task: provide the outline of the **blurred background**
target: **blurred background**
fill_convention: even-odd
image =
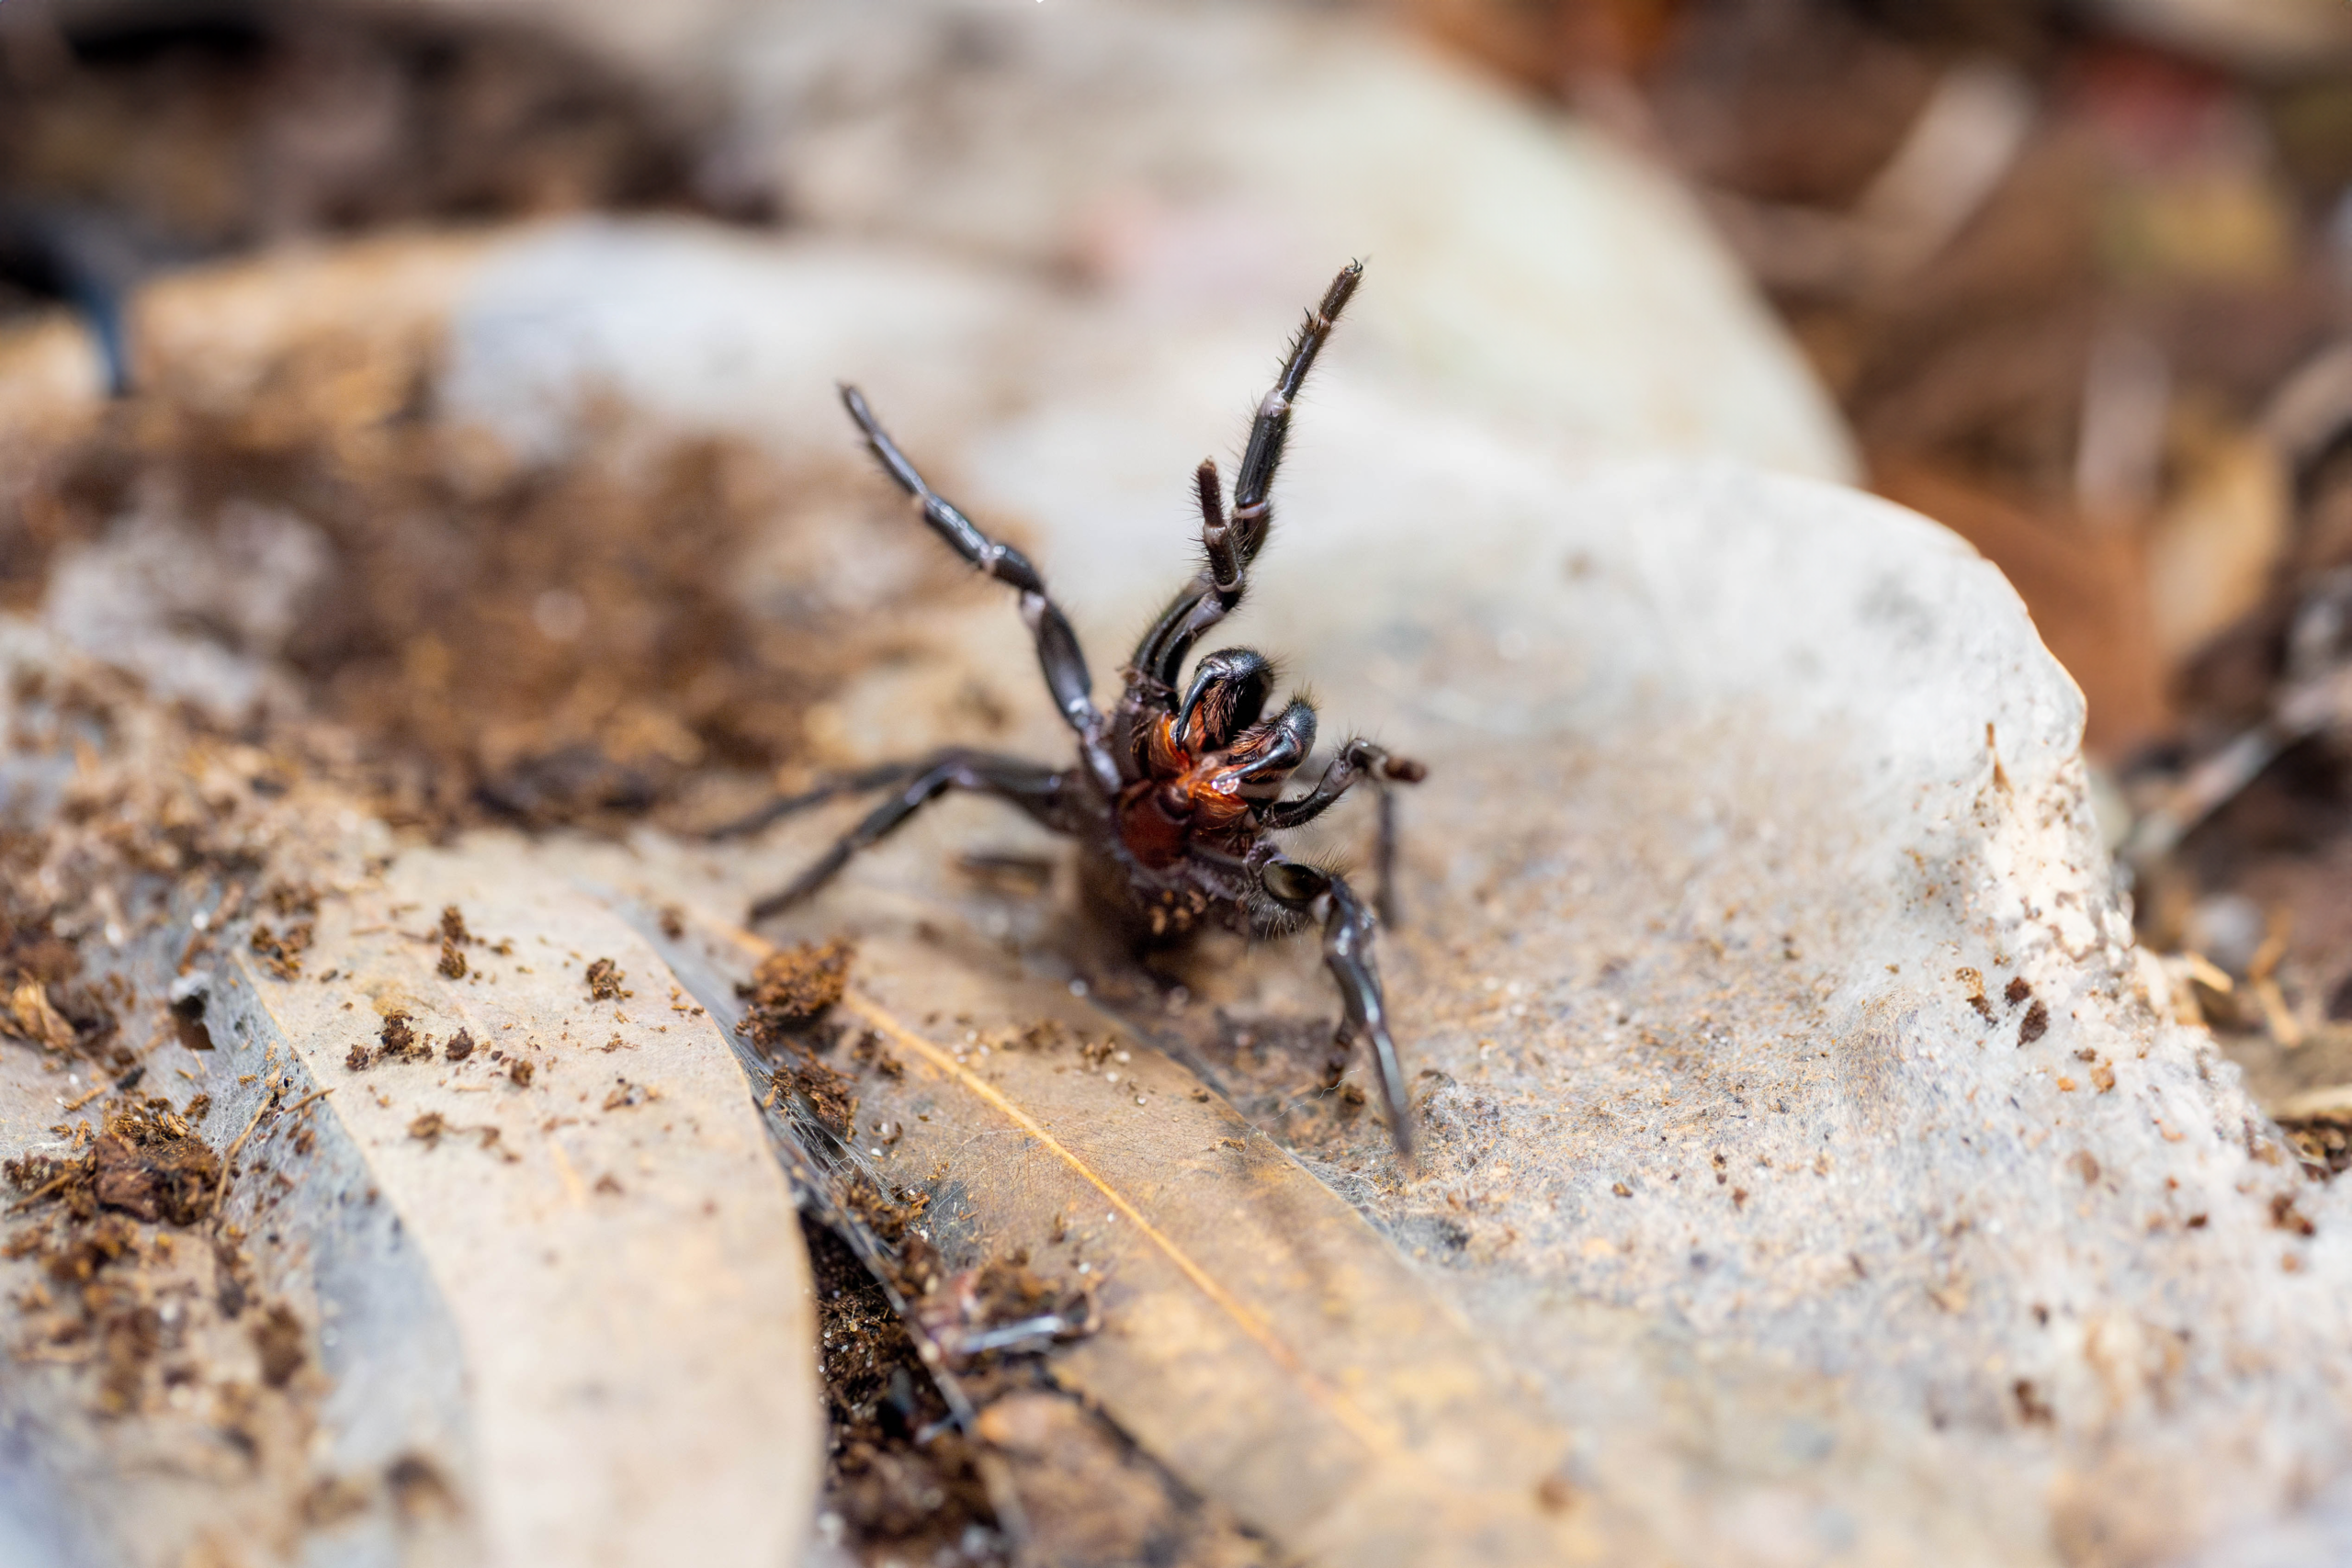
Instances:
[[[703,819],[864,752],[845,696],[901,633],[873,609],[950,590],[919,539],[845,558],[808,519],[887,513],[822,406],[831,374],[888,361],[900,425],[1121,616],[1183,557],[1181,480],[1196,453],[1128,452],[1083,409],[1038,404],[1038,385],[1163,384],[1164,408],[1231,405],[1339,258],[1368,250],[1380,304],[1334,346],[1417,409],[1569,459],[1634,449],[1712,454],[1868,487],[1954,528],[2004,570],[2084,693],[2100,818],[2184,1019],[2209,1021],[2316,1166],[2351,1160],[2352,861],[2352,13],[2335,0],[1454,0],[1190,6],[718,0],[276,5],[0,0],[0,598],[187,698],[225,728],[351,776],[407,827]],[[1088,496],[1133,494],[1166,549],[1141,553],[1057,513],[1067,476]],[[660,443],[621,438],[623,405],[670,418]],[[857,1528],[887,1533],[904,1497],[882,1486]],[[764,369],[780,357],[822,369],[806,387]],[[986,716],[998,694],[958,689],[957,712]]]

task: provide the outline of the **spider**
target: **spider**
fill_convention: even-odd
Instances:
[[[1296,695],[1269,714],[1277,672],[1266,656],[1247,648],[1222,649],[1201,657],[1187,682],[1182,669],[1197,640],[1240,604],[1250,567],[1271,532],[1271,491],[1300,388],[1363,272],[1352,262],[1333,281],[1294,340],[1275,384],[1259,405],[1227,511],[1216,462],[1204,459],[1195,476],[1205,561],[1145,632],[1124,672],[1124,692],[1107,714],[1097,707],[1080,644],[1033,565],[1020,551],[990,538],[929,485],[878,423],[857,388],[843,385],[840,396],[880,467],[910,496],[925,523],[975,568],[1016,590],[1051,697],[1077,738],[1077,762],[1066,768],[959,748],[866,771],[775,803],[721,833],[752,832],[788,812],[850,791],[899,786],[787,887],[752,907],[755,923],[811,897],[850,861],[950,789],[993,795],[1081,844],[1080,883],[1090,905],[1118,919],[1139,947],[1173,945],[1210,920],[1252,938],[1284,937],[1319,920],[1325,958],[1344,1005],[1334,1044],[1342,1052],[1368,1043],[1399,1156],[1411,1155],[1413,1122],[1372,947],[1374,913],[1337,871],[1285,856],[1272,837],[1313,821],[1362,780],[1379,790],[1379,878],[1384,906],[1394,870],[1394,817],[1385,784],[1420,781],[1425,769],[1360,737],[1345,740],[1306,795],[1283,799],[1282,789],[1314,750],[1318,719],[1308,701]]]

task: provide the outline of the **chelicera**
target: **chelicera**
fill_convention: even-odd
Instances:
[[[815,895],[852,858],[950,789],[996,795],[1081,845],[1081,884],[1091,904],[1122,920],[1140,946],[1173,944],[1211,920],[1256,939],[1285,936],[1319,921],[1326,962],[1344,1005],[1338,1043],[1368,1045],[1398,1152],[1410,1153],[1413,1123],[1373,950],[1374,912],[1340,874],[1283,854],[1273,837],[1313,821],[1361,781],[1379,789],[1379,873],[1384,899],[1393,873],[1394,818],[1385,785],[1420,780],[1424,769],[1359,737],[1343,741],[1307,793],[1285,799],[1281,791],[1315,749],[1317,716],[1302,696],[1271,707],[1277,674],[1268,658],[1250,649],[1221,649],[1200,659],[1186,680],[1183,668],[1198,639],[1238,607],[1272,525],[1271,494],[1298,392],[1362,273],[1352,263],[1335,278],[1293,342],[1277,381],[1258,407],[1227,510],[1215,461],[1203,461],[1195,476],[1205,560],[1144,634],[1125,671],[1122,694],[1107,714],[1098,708],[1078,637],[1022,552],[990,538],[932,488],[886,433],[855,387],[842,388],[842,400],[881,468],[911,497],[925,522],[971,565],[1016,591],[1051,697],[1077,738],[1077,761],[1064,768],[960,748],[865,772],[773,805],[727,831],[751,831],[786,813],[852,790],[896,786],[894,793],[787,887],[752,908],[756,922]]]

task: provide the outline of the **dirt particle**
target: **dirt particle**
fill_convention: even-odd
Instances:
[[[445,937],[441,943],[440,954],[435,972],[451,981],[464,979],[468,973],[468,962],[454,941]]]
[[[450,1129],[444,1115],[437,1111],[428,1111],[417,1116],[407,1125],[408,1137],[425,1143],[428,1148],[437,1145],[438,1141]]]
[[[632,1083],[625,1079],[619,1079],[602,1102],[602,1109],[607,1111],[639,1106],[660,1098],[659,1091],[650,1086]]]
[[[2050,1014],[2045,1003],[2038,998],[2033,1000],[2020,1022],[2018,1036],[2019,1048],[2032,1044],[2047,1033],[2050,1022]]]
[[[830,941],[820,945],[803,943],[791,950],[775,952],[759,963],[751,985],[741,992],[750,1002],[753,1038],[764,1043],[783,1033],[802,1030],[840,1001],[844,995],[854,949],[841,941]]]
[[[835,1134],[846,1137],[854,1125],[858,1101],[852,1080],[806,1053],[787,1048],[775,1071],[772,1083],[780,1094],[796,1092],[804,1098],[819,1122]]]
[[[910,1273],[922,1272],[914,1260],[920,1249],[910,1244],[920,1244],[921,1238],[910,1234],[910,1230],[929,1208],[930,1196],[919,1190],[910,1189],[892,1194],[862,1180],[852,1187],[845,1201],[854,1215],[886,1243],[906,1247]]]
[[[476,1049],[476,1043],[469,1032],[461,1029],[448,1040],[444,1049],[445,1058],[451,1062],[461,1062],[470,1056]]]
[[[1555,1473],[1545,1477],[1537,1484],[1536,1496],[1539,1506],[1546,1512],[1555,1514],[1566,1513],[1577,1502],[1577,1489],[1566,1478]]]
[[[2274,1195],[2269,1203],[2270,1222],[2274,1227],[2304,1236],[2315,1235],[2315,1227],[2312,1222],[2297,1210],[2295,1195],[2282,1192]]]
[[[421,1040],[413,1027],[411,1015],[403,1010],[395,1007],[384,1014],[379,1038],[380,1048],[379,1058],[386,1061],[413,1061],[430,1057],[430,1046]]]
[[[364,1071],[373,1064],[374,1056],[369,1047],[362,1042],[352,1045],[346,1054],[345,1064],[347,1070],[355,1072]]]
[[[308,884],[293,884],[279,880],[272,883],[262,896],[262,901],[275,913],[282,918],[315,915],[319,910],[321,893],[316,887]]]
[[[527,1088],[532,1084],[535,1075],[535,1066],[530,1060],[515,1059],[509,1069],[509,1077],[516,1088]]]
[[[81,1154],[72,1159],[35,1155],[5,1163],[6,1179],[28,1193],[20,1207],[40,1199],[59,1201],[76,1220],[90,1220],[101,1207],[174,1225],[192,1224],[210,1213],[220,1176],[219,1158],[185,1119],[160,1098],[117,1107],[106,1115],[101,1131]]]
[[[469,931],[465,919],[458,906],[453,904],[444,907],[439,918],[438,929],[445,946],[461,946],[470,943],[476,940]]]
[[[2020,1420],[2029,1425],[2050,1426],[2054,1424],[2054,1411],[2031,1380],[2018,1379],[2013,1383],[2012,1393]]]
[[[176,1225],[191,1224],[209,1214],[220,1175],[220,1162],[209,1145],[194,1135],[159,1136],[141,1144],[119,1131],[110,1130],[96,1140],[92,1151],[95,1196],[100,1205]]]
[[[1988,1023],[1996,1017],[1986,995],[1982,972],[1973,967],[1962,967],[1955,972],[1955,977],[1962,985],[1968,1004]]]
[[[282,1388],[300,1371],[308,1359],[306,1336],[300,1319],[284,1304],[273,1304],[249,1330],[258,1356],[263,1382],[271,1388]]]
[[[903,1076],[903,1064],[887,1049],[884,1038],[874,1031],[863,1031],[851,1049],[853,1059],[860,1066],[888,1078],[897,1079]]]
[[[2005,1002],[2013,1009],[2033,997],[2030,984],[2021,976],[2012,978],[2005,988],[2003,994]]]
[[[634,995],[622,988],[626,976],[612,958],[601,957],[588,963],[583,976],[593,1000],[615,1000]]]
[[[247,943],[251,951],[261,957],[268,972],[278,980],[289,980],[299,977],[300,971],[300,954],[311,945],[314,928],[308,922],[289,927],[280,935],[268,923],[255,924]]]
[[[1627,1184],[1622,1181],[1612,1182],[1611,1191],[1616,1196],[1622,1198],[1630,1198],[1632,1194],[1632,1190]]]

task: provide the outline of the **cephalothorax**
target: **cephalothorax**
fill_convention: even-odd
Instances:
[[[1018,551],[989,537],[933,490],[879,425],[857,389],[844,386],[842,398],[881,466],[913,499],[925,522],[976,568],[1013,588],[1035,641],[1046,684],[1078,740],[1077,764],[1065,768],[961,749],[869,771],[775,804],[729,830],[749,831],[787,812],[854,788],[900,787],[787,888],[753,907],[757,921],[811,897],[851,859],[950,788],[986,793],[1012,802],[1045,826],[1080,840],[1086,894],[1147,945],[1179,941],[1207,920],[1258,937],[1286,935],[1319,919],[1326,960],[1342,998],[1341,1044],[1361,1041],[1371,1050],[1396,1146],[1408,1153],[1413,1131],[1406,1087],[1371,946],[1374,914],[1338,873],[1284,856],[1271,837],[1317,818],[1356,783],[1417,782],[1424,770],[1360,738],[1344,741],[1307,794],[1285,800],[1280,792],[1314,750],[1317,718],[1300,697],[1268,713],[1276,674],[1268,659],[1245,648],[1209,652],[1184,680],[1183,666],[1199,638],[1241,603],[1249,569],[1271,530],[1270,490],[1281,459],[1293,404],[1318,351],[1362,276],[1359,263],[1339,274],[1304,324],[1252,424],[1228,512],[1214,461],[1203,461],[1196,476],[1205,562],[1145,633],[1125,671],[1122,695],[1107,714],[1096,708],[1080,646],[1033,565]],[[1385,898],[1393,863],[1393,818],[1381,794],[1381,884]]]

